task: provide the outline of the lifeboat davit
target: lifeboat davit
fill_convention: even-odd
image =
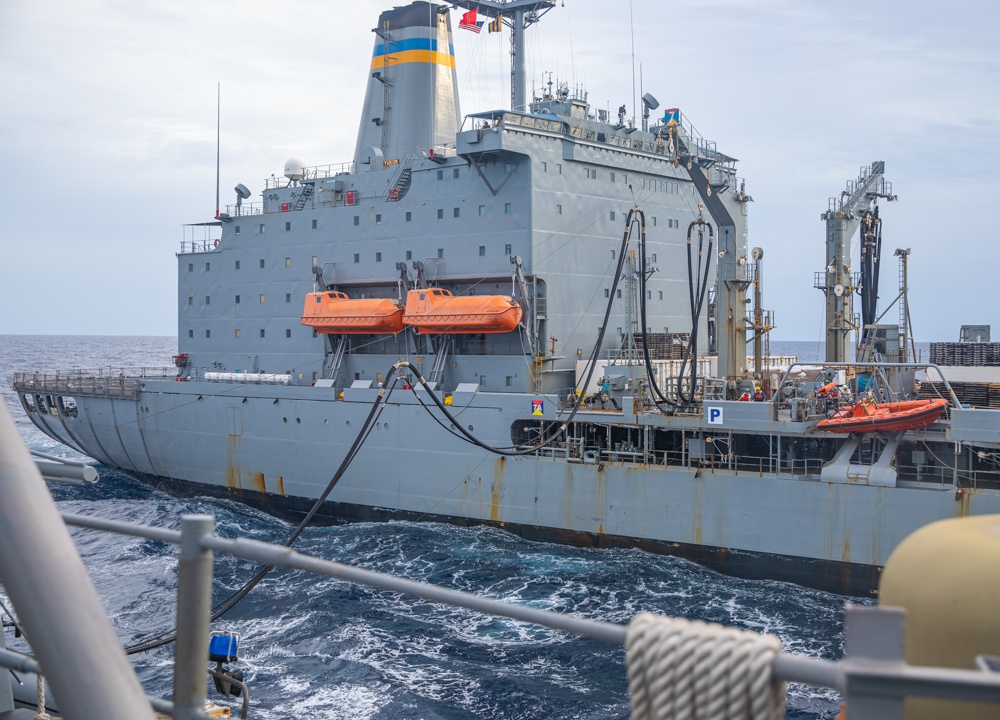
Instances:
[[[425,333],[454,334],[505,333],[515,330],[522,317],[523,313],[521,306],[509,296],[497,295],[473,296],[454,296],[451,292],[438,288],[428,288],[409,291],[402,321],[406,325],[414,327]]]
[[[303,325],[313,327],[319,334],[394,334],[403,330],[403,306],[397,301],[385,298],[351,299],[343,292],[331,291],[307,293],[305,300],[303,314],[301,321]]]
[[[944,411],[947,404],[946,399],[936,399],[881,403],[863,400],[841,410],[831,417],[818,423],[816,428],[836,433],[865,433],[913,430],[925,427],[936,421]]]

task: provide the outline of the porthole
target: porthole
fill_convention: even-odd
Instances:
[[[283,423],[287,423],[287,417],[283,417],[282,419]]]
[[[346,424],[346,427],[351,427],[351,424],[350,420],[347,420],[345,424]]]

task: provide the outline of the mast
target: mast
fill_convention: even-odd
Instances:
[[[470,10],[474,9],[488,18],[502,16],[504,24],[511,29],[511,110],[526,111],[528,104],[526,85],[526,68],[524,32],[529,26],[537,22],[545,13],[556,5],[556,0],[459,0],[453,5]]]

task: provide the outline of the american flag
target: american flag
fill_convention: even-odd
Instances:
[[[472,31],[478,34],[480,32],[483,22],[477,22],[477,9],[472,9],[462,15],[459,24],[459,28]]]

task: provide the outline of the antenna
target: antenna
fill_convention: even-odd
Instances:
[[[632,119],[633,117],[633,127],[636,114],[636,88],[635,65],[634,34],[634,22],[632,8],[632,0],[629,0],[630,20],[631,42],[632,74],[632,86],[633,108]]]
[[[217,220],[220,216],[220,157],[221,135],[221,82],[217,82],[217,169],[216,186],[216,206],[215,217]]]

